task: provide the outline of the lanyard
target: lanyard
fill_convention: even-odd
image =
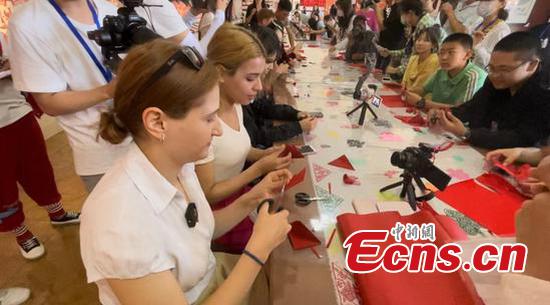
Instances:
[[[110,82],[112,78],[111,72],[103,66],[103,65],[98,59],[80,34],[76,28],[66,15],[54,0],[49,0],[50,3],[63,20],[82,46],[86,51],[103,76],[107,82]],[[99,30],[100,25],[98,16],[90,0],[87,1],[88,6],[92,14],[96,26]]]
[[[476,31],[483,27],[483,29],[481,31],[487,34],[492,28],[500,19],[499,18],[495,18],[489,25],[485,26],[484,27],[483,22],[476,27]]]

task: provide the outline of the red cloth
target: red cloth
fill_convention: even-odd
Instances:
[[[436,193],[436,197],[450,205],[462,213],[498,235],[502,235],[506,236],[515,234],[515,214],[522,204],[527,198],[522,195],[511,185],[503,178],[495,174],[484,174],[475,179],[480,183],[496,191],[494,192],[478,184],[472,179],[467,180],[451,185],[444,190]]]
[[[386,107],[391,108],[405,108],[410,107],[406,105],[404,101],[403,102],[400,95],[392,95],[390,96],[383,96],[382,98],[382,102]]]
[[[25,218],[19,198],[17,182],[21,185],[24,191],[41,207],[59,202],[61,198],[57,188],[51,164],[47,154],[44,138],[41,130],[33,114],[30,113],[17,121],[0,129],[0,167],[2,171],[0,175],[0,232],[10,231],[21,225]]]
[[[229,231],[222,236],[214,240],[212,248],[216,251],[220,251],[233,254],[241,254],[252,234],[254,224],[248,215],[247,217]],[[219,202],[212,207],[213,210],[219,210],[230,205],[242,195],[249,191],[250,187],[245,187],[240,191]]]
[[[412,273],[406,272],[390,273],[380,269],[374,272],[363,274],[354,274],[360,295],[365,305],[410,305],[414,304],[423,305],[479,305],[483,304],[467,274],[462,271],[447,273],[436,272],[430,273]],[[446,225],[457,226],[454,222],[441,223],[434,215],[427,211],[421,211],[409,216],[400,216],[398,212],[387,212],[362,215],[352,214],[344,214],[337,217],[338,225],[345,239],[354,232],[360,230],[390,230],[398,221],[404,224],[409,223],[413,224],[436,223],[436,244],[440,246],[455,240],[448,233],[453,230],[447,230]],[[394,238],[389,234],[388,242],[380,244],[380,254],[391,244],[395,243]],[[403,244],[410,245],[412,241],[402,240]],[[423,241],[418,241],[414,243],[423,243]]]

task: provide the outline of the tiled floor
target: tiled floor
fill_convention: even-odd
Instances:
[[[26,217],[26,224],[45,245],[46,249],[46,255],[37,261],[26,261],[20,254],[14,238],[11,234],[0,233],[0,287],[21,286],[30,288],[32,292],[31,298],[26,304],[46,304],[50,305],[75,304],[99,304],[95,285],[86,283],[85,272],[80,257],[78,230],[78,226],[54,228],[50,225],[46,212],[35,204],[22,190],[20,193]],[[48,152],[54,169],[59,190],[63,197],[63,202],[67,210],[80,210],[86,195],[83,185],[74,171],[71,151],[64,133],[58,133],[47,141]]]

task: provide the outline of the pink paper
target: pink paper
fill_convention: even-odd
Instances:
[[[400,142],[404,140],[399,136],[391,132],[386,131],[381,133],[380,132],[379,138],[384,141],[393,142]]]
[[[461,169],[447,169],[447,171],[446,171],[449,176],[455,179],[460,181],[470,179],[470,176],[465,172]]]
[[[329,175],[330,175],[331,171],[317,164],[313,164],[313,168],[316,181],[317,182],[319,182]]]

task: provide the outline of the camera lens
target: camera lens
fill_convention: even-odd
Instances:
[[[406,158],[404,157],[402,152],[394,152],[391,157],[391,164],[394,166],[401,168],[403,168],[404,162]]]

